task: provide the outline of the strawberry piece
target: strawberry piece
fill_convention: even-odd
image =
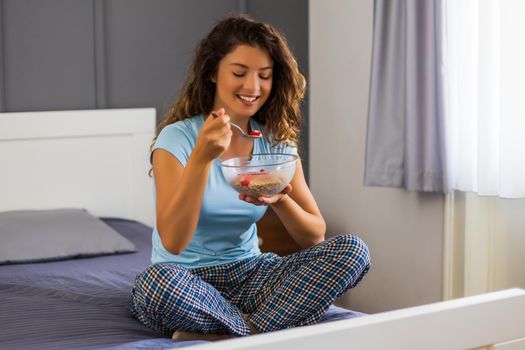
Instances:
[[[260,172],[265,172],[265,170],[263,169],[261,169]]]
[[[240,182],[241,186],[246,187],[248,187],[251,181],[249,177],[245,176],[242,177]]]

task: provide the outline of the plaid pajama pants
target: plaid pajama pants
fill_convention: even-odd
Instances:
[[[222,265],[189,269],[173,263],[163,263],[150,266],[136,278],[132,293],[131,314],[146,326],[169,336],[176,330],[203,333],[230,334],[241,336],[251,334],[243,315],[261,332],[266,332],[316,323],[336,298],[357,284],[370,268],[369,252],[365,243],[354,234],[342,234],[297,253],[283,257],[269,253]]]

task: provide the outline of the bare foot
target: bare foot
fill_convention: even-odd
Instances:
[[[250,329],[250,334],[256,334],[260,333],[255,327],[252,323],[248,318],[249,315],[247,314],[243,314],[243,318],[248,325]]]
[[[203,333],[191,332],[179,331],[175,331],[172,336],[172,339],[177,340],[202,340],[213,341],[234,338],[234,335],[230,334],[217,334]]]

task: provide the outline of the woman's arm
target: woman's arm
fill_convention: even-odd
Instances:
[[[231,138],[231,132],[229,124],[229,118],[222,109],[221,117],[215,118],[207,118],[198,136],[195,147],[184,168],[179,160],[170,153],[162,149],[156,149],[153,153],[153,171],[155,180],[156,196],[156,223],[161,241],[165,249],[173,254],[180,254],[188,245],[192,238],[199,219],[199,215],[206,186],[213,160],[221,154],[228,148]]]
[[[296,170],[291,182],[280,194],[270,197],[262,197],[256,198],[249,196],[239,195],[239,199],[258,205],[270,205],[280,219],[290,235],[302,248],[307,248],[324,240],[326,225],[314,198],[307,185],[304,176],[301,161],[298,159]]]
[[[207,181],[209,175],[211,162],[201,161],[193,152],[184,168],[177,158],[163,149],[156,149],[153,154],[153,170],[155,175],[156,199],[156,224],[164,248],[172,254],[179,254],[185,249],[191,240],[197,224]]]
[[[302,248],[307,248],[324,240],[326,229],[326,225],[313,196],[306,183],[302,166],[301,161],[298,159],[296,171],[291,182],[292,191],[288,194],[284,194],[282,198],[271,206],[280,219],[290,235]]]

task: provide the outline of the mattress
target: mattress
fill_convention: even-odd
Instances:
[[[151,236],[151,228],[135,221],[113,218],[101,219],[136,245],[137,252],[125,254],[31,264],[0,265],[0,348],[7,349],[163,349],[182,347],[205,342],[201,341],[174,341],[147,328],[131,317],[128,311],[131,304],[130,293],[134,278],[150,264]],[[331,306],[320,322],[327,322],[361,316],[362,313]]]

